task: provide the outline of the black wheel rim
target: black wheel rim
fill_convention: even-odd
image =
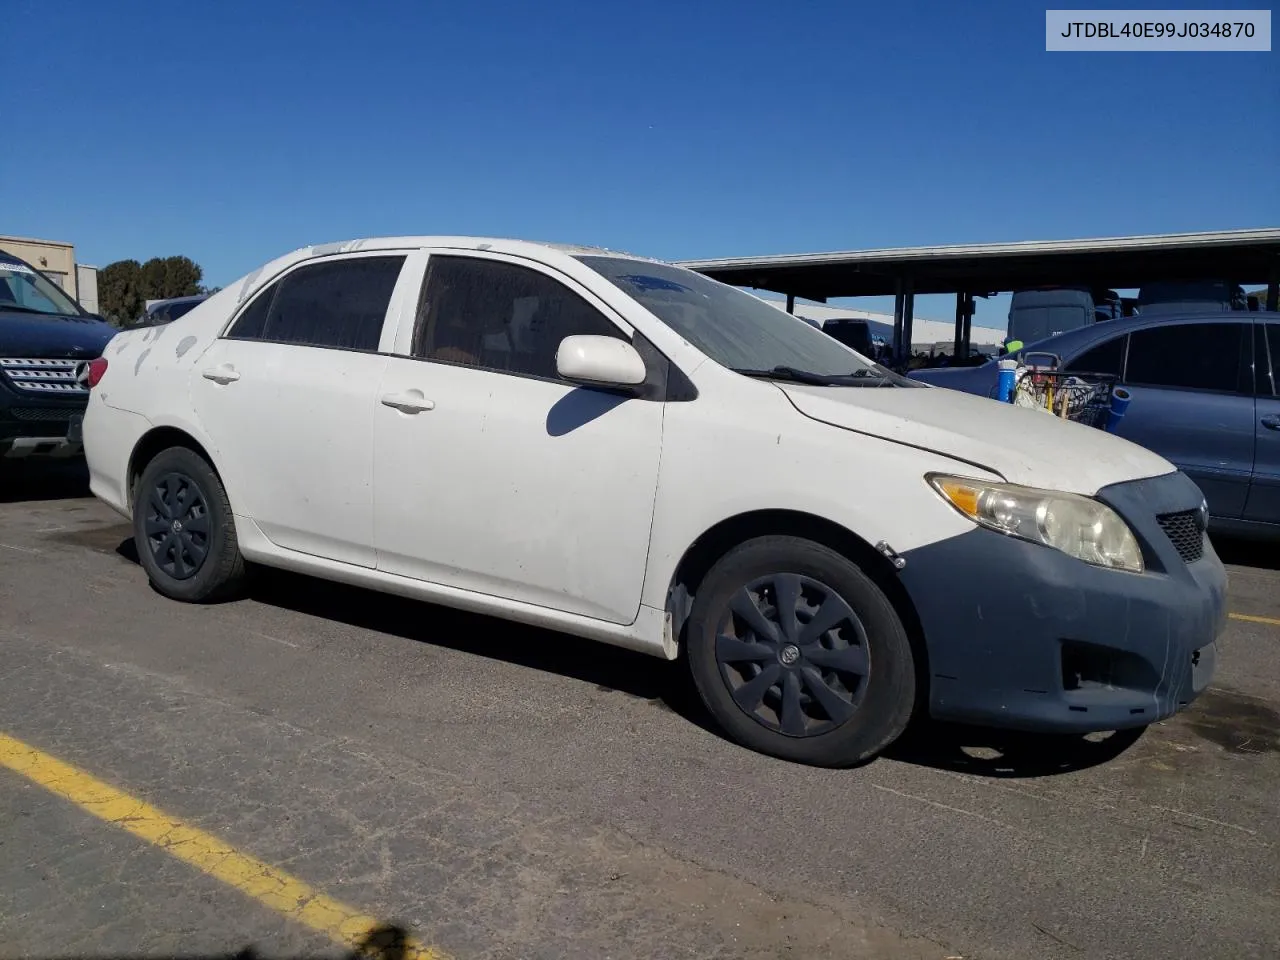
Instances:
[[[870,671],[870,657],[865,628],[848,603],[832,588],[814,579],[794,574],[775,574],[752,581],[732,596],[718,625],[715,652],[721,676],[737,706],[763,726],[787,736],[801,738],[822,735],[850,721],[862,701]]]
[[[158,478],[148,493],[144,518],[144,530],[150,555],[160,571],[176,580],[186,580],[198,573],[208,556],[210,544],[210,528],[208,508],[204,493],[195,480],[181,473],[171,472]]]

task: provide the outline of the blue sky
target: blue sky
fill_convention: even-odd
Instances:
[[[8,131],[0,157],[0,233],[73,241],[81,263],[184,253],[204,266],[207,283],[224,284],[273,256],[308,243],[382,234],[462,232],[591,243],[672,259],[932,243],[1041,239],[1280,225],[1280,53],[1070,54],[1044,52],[1044,6],[1031,3],[669,2],[421,2],[191,3],[7,0],[2,14]]]

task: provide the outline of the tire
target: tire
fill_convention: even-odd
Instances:
[[[169,598],[195,604],[232,598],[243,587],[246,564],[239,550],[230,504],[220,479],[204,458],[187,447],[171,447],[160,452],[144,468],[134,492],[133,515],[134,537],[139,559],[155,590]]]
[[[816,766],[847,767],[872,759],[904,732],[912,716],[916,694],[915,663],[906,630],[888,598],[854,563],[827,547],[796,537],[770,536],[750,540],[730,551],[714,565],[697,590],[686,633],[687,657],[693,680],[706,707],[733,740],[760,753]],[[779,627],[777,595],[794,596],[792,627]],[[806,634],[805,625],[821,619],[821,624]]]

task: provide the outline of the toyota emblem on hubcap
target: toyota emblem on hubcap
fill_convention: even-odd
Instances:
[[[790,666],[796,663],[800,656],[800,650],[795,644],[786,644],[781,650],[779,656],[783,665]]]

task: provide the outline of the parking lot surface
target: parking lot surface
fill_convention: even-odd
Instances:
[[[206,607],[175,604],[151,592],[133,556],[128,525],[89,496],[79,464],[0,472],[0,735],[48,760],[21,770],[0,761],[0,957],[215,955],[252,947],[261,957],[341,956],[344,948],[315,908],[326,897],[410,934],[427,956],[475,957],[1275,958],[1280,944],[1280,549],[1224,543],[1233,613],[1213,686],[1189,711],[1130,742],[1062,743],[929,724],[866,768],[839,772],[796,766],[744,751],[712,731],[676,666],[567,637],[298,577],[264,573],[246,600]],[[107,784],[146,815],[112,817],[84,778]],[[189,838],[197,833],[227,846],[215,856]],[[265,872],[227,867],[237,856]],[[157,817],[170,825],[147,839]]]

